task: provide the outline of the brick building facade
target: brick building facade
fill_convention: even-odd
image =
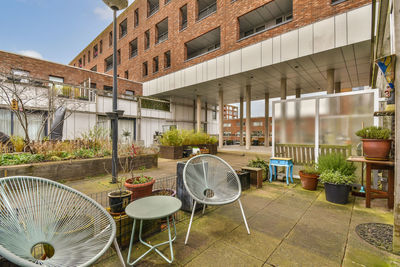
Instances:
[[[250,1],[240,0],[136,0],[123,12],[118,16],[118,75],[127,79],[144,82],[228,53],[283,33],[308,25],[337,14],[369,4],[371,0],[274,0],[254,0]],[[112,74],[112,61],[110,61],[112,54],[112,23],[80,53],[69,64],[103,73]],[[246,32],[242,31],[242,19],[247,15],[255,16],[251,12],[259,12],[263,6],[275,4],[275,1],[279,5],[287,5],[287,10],[280,13],[278,17],[272,19],[276,25],[271,26],[266,24]],[[214,33],[206,37],[218,37],[219,41],[214,42],[214,48],[208,48],[206,52],[188,59],[188,46],[191,50],[192,41],[209,33]]]
[[[224,141],[231,140],[233,141],[227,143],[240,143],[240,119],[225,119],[223,123]],[[257,140],[260,145],[264,143],[265,129],[265,117],[255,117],[251,119],[250,123],[251,129],[251,137],[252,141]],[[245,137],[246,129],[246,117],[243,120],[243,137]],[[272,133],[272,119],[270,116],[269,121],[270,121],[269,126],[269,137]]]

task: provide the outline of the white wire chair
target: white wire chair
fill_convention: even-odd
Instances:
[[[71,188],[47,179],[23,176],[25,177],[8,177],[0,179],[0,255],[19,266],[87,266],[93,264],[110,246],[113,242],[122,265],[125,265],[115,237],[116,233],[116,226],[113,219],[104,208],[87,196]]]
[[[183,178],[184,184],[188,192],[194,200],[194,204],[185,241],[185,244],[187,244],[190,232],[192,222],[197,203],[203,204],[203,215],[206,205],[223,205],[231,203],[237,200],[239,204],[248,234],[250,234],[249,228],[246,219],[240,199],[241,193],[241,186],[240,181],[236,173],[229,164],[219,157],[213,155],[203,154],[191,158],[186,164],[183,171]]]

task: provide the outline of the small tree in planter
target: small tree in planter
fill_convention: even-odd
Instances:
[[[210,154],[215,154],[213,155],[217,154],[217,145],[218,139],[216,137],[212,136],[208,136],[207,140],[207,144]]]
[[[326,198],[327,201],[339,204],[346,204],[348,201],[348,196],[351,188],[351,184],[355,183],[355,172],[356,168],[353,162],[348,162],[343,155],[339,154],[327,154],[319,157],[318,164],[318,171],[321,173],[319,178],[322,183],[324,183]]]
[[[172,130],[165,132],[160,140],[161,145],[160,148],[160,157],[170,159],[178,159],[182,158],[183,154],[182,137],[177,129],[172,129]]]
[[[389,139],[391,135],[391,131],[385,128],[373,126],[367,127],[356,132],[356,135],[362,138],[364,155],[366,159],[381,160],[387,160],[389,156],[392,140]]]
[[[299,171],[299,175],[301,180],[302,187],[307,190],[312,190],[312,191],[316,190],[318,183],[319,173],[314,162],[310,163],[312,164],[305,165],[303,169]]]

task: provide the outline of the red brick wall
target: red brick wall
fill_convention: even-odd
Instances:
[[[230,0],[217,0],[217,12],[200,21],[196,21],[196,12],[197,0],[172,0],[164,6],[164,0],[160,0],[160,6],[158,12],[147,18],[147,0],[137,0],[119,16],[118,24],[128,17],[128,34],[122,38],[118,40],[118,46],[121,50],[122,62],[118,68],[118,73],[122,78],[125,71],[129,70],[129,79],[143,82],[216,57],[249,45],[315,22],[334,15],[371,3],[371,0],[348,0],[335,5],[331,5],[331,0],[293,0],[293,21],[238,42],[238,22],[237,18],[273,0],[238,0],[234,2]],[[90,69],[96,65],[99,72],[104,72],[104,59],[112,54],[112,48],[108,44],[108,35],[112,28],[111,24],[69,64],[78,66],[78,60],[86,54],[86,64],[83,68]],[[217,27],[221,27],[221,46],[218,50],[185,62],[185,43]],[[155,25],[166,17],[168,17],[169,39],[159,44],[155,44]],[[184,31],[179,31],[179,8],[188,3],[188,26]],[[103,53],[93,60],[88,65],[87,60],[88,49],[93,50],[93,46],[97,44],[103,39]],[[138,36],[138,56],[129,60],[129,42]],[[164,52],[171,50],[172,67],[165,70],[162,65]],[[152,74],[152,58],[159,55],[160,68],[159,73]],[[145,30],[150,30],[151,40],[150,48],[144,52],[144,34]],[[142,62],[148,61],[149,76],[142,78],[142,64]],[[134,12],[135,8],[139,8],[139,26],[134,28],[133,24]],[[111,74],[112,70],[106,73]]]
[[[235,133],[240,133],[240,119],[226,119],[222,122],[225,124],[226,123],[231,123],[231,127],[223,127],[223,131],[226,132],[231,132],[231,136],[224,136],[224,140],[232,140],[239,141],[240,137],[235,135],[237,134]],[[265,118],[263,117],[259,117],[257,118],[251,118],[251,132],[256,131],[261,131],[262,133],[262,137],[264,137],[265,122]],[[271,136],[272,130],[272,119],[270,116],[269,121],[269,133]],[[253,126],[254,121],[255,122],[262,122],[262,126]],[[244,125],[243,126],[243,132],[245,132],[246,128],[245,124],[246,120],[244,117],[243,121]]]
[[[0,72],[9,73],[13,69],[17,69],[29,71],[32,78],[48,80],[50,75],[64,78],[64,83],[74,85],[78,85],[90,78],[92,83],[96,83],[97,89],[103,89],[103,85],[112,86],[113,84],[113,80],[112,76],[94,72],[52,62],[32,58],[2,51],[0,51]],[[134,90],[136,95],[142,95],[142,84],[124,79],[118,79],[118,84],[119,92],[123,93],[126,90]]]

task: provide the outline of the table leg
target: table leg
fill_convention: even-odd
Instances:
[[[131,257],[131,253],[132,247],[134,236],[136,223],[136,219],[134,219],[132,231],[131,236],[129,248],[128,252],[127,263],[128,265],[132,265],[137,261],[133,261],[132,263],[129,262]]]
[[[286,173],[286,182],[288,186],[289,184],[289,167],[287,166],[285,167]]]
[[[370,208],[371,202],[371,164],[367,163],[366,166],[366,208]]]
[[[394,168],[392,168],[387,171],[389,172],[388,175],[388,207],[389,209],[393,209],[394,205]]]
[[[293,165],[291,165],[290,168],[290,173],[291,183],[295,183],[293,181]]]
[[[270,163],[269,166],[269,181],[272,182],[272,167]]]

